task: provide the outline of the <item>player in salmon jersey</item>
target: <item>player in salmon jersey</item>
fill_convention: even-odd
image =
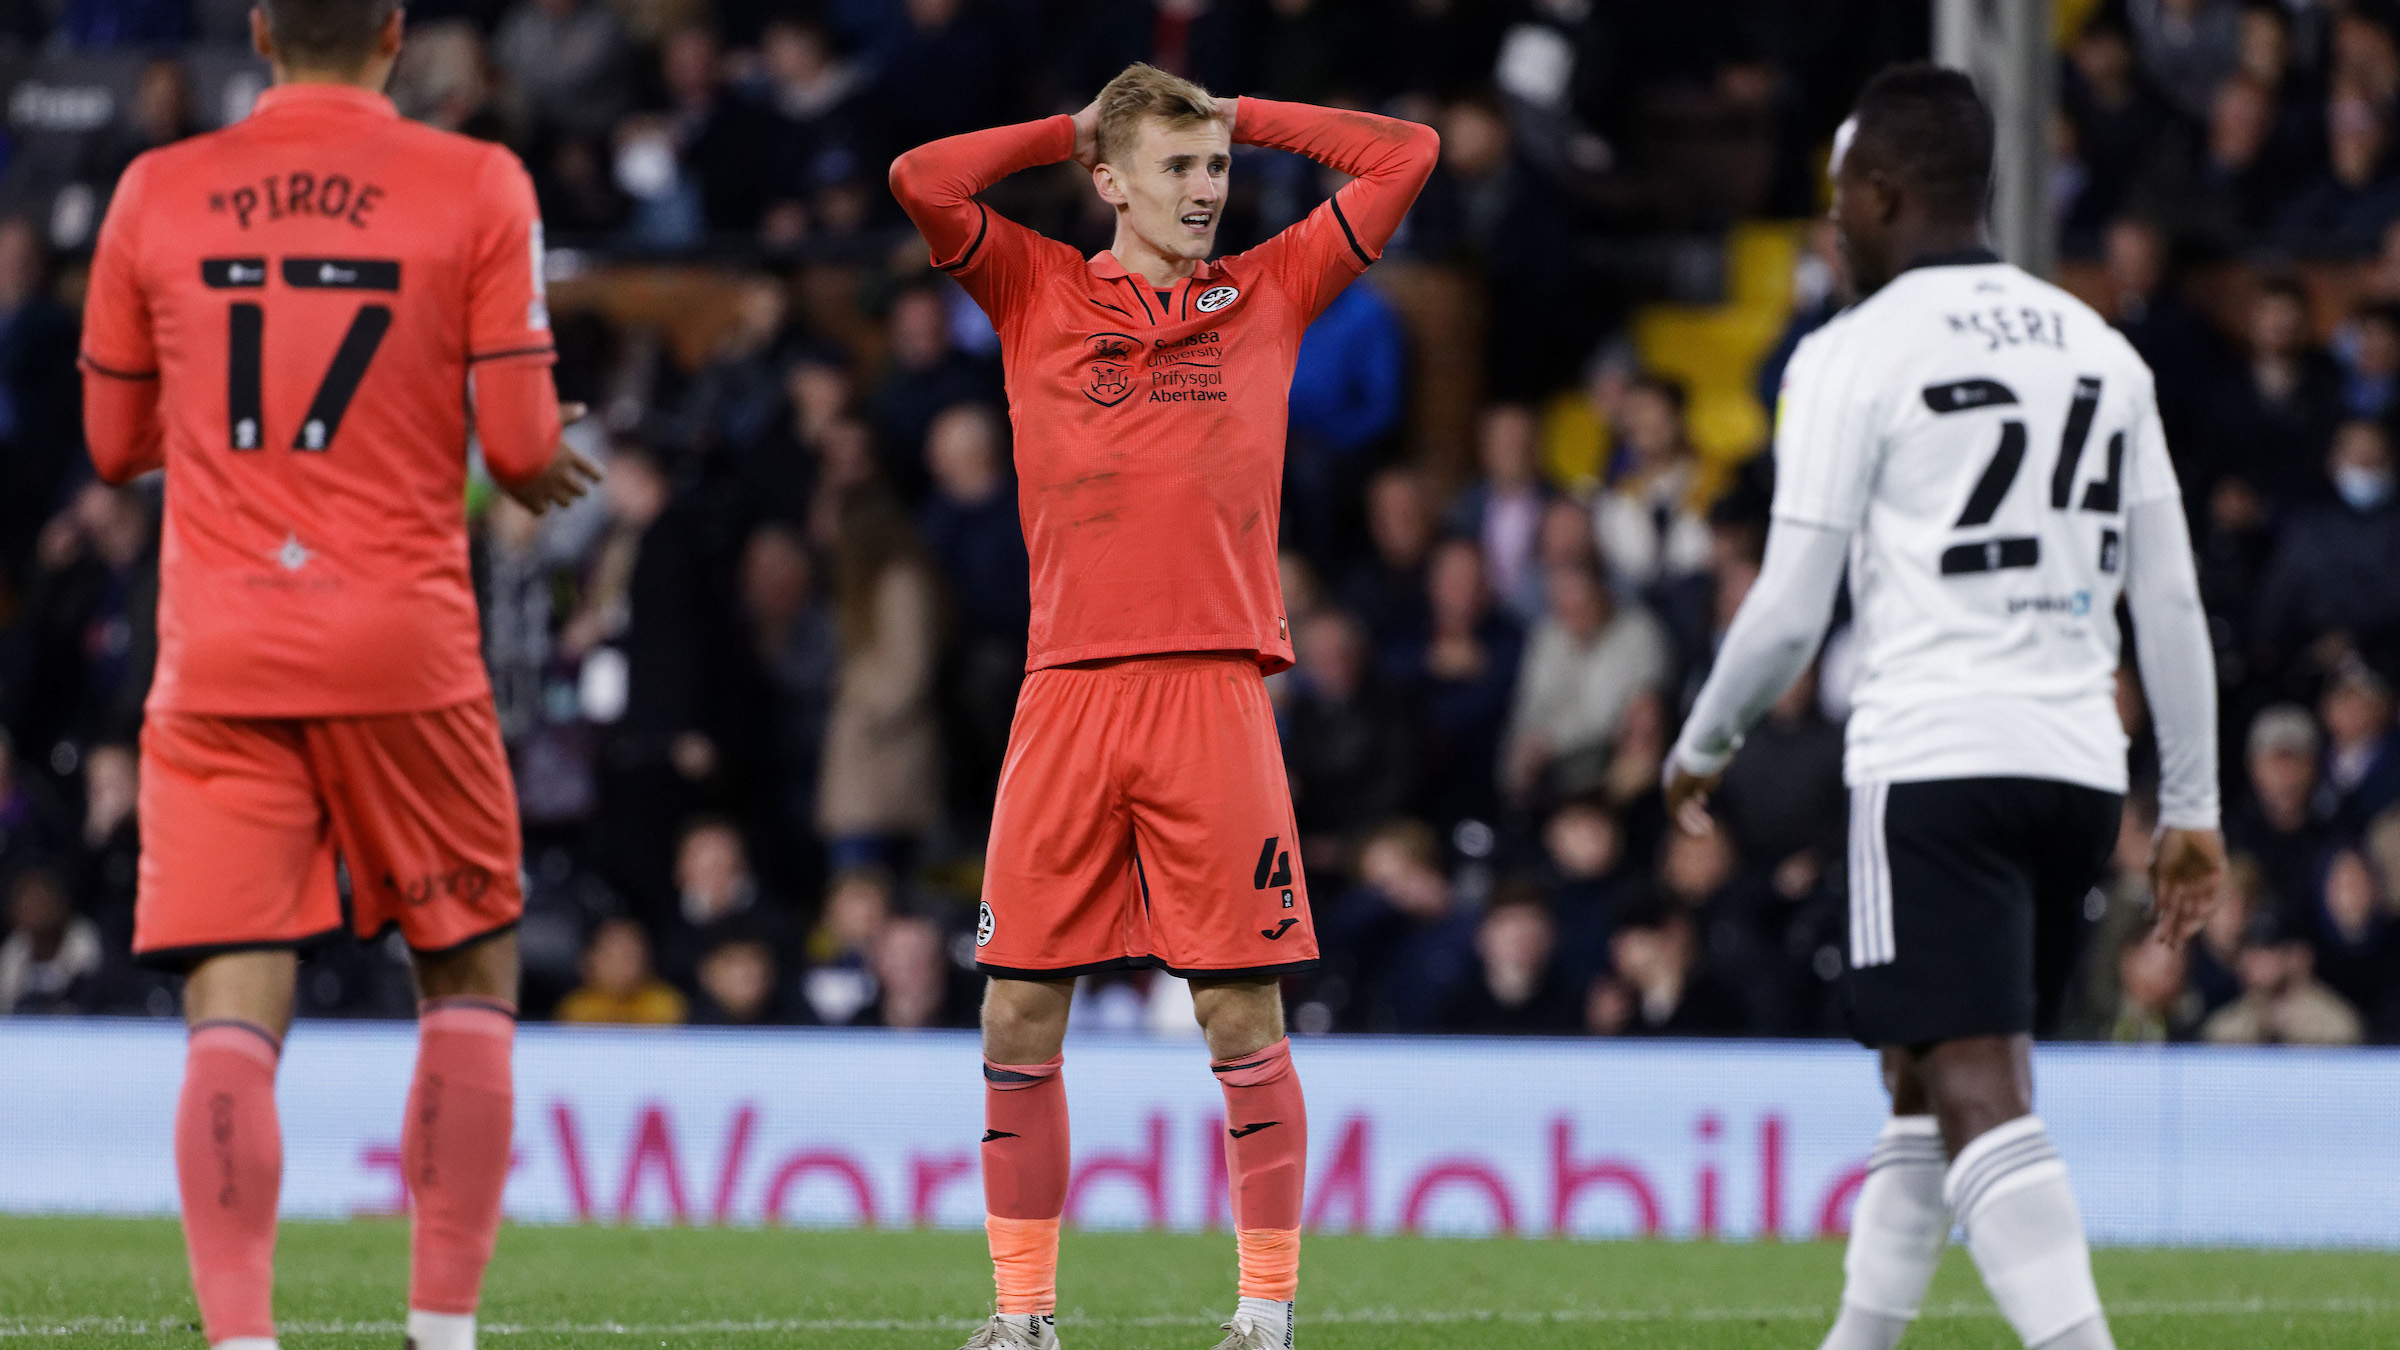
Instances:
[[[1431,129],[1390,118],[1248,98],[1217,100],[1191,82],[1136,64],[1079,114],[938,140],[899,157],[890,181],[934,257],[984,308],[1001,335],[1032,580],[1030,655],[992,824],[978,942],[989,987],[983,1019],[987,1120],[982,1155],[998,1307],[969,1347],[1054,1347],[1055,1271],[1070,1159],[1062,1048],[1074,978],[1092,972],[1150,966],[1188,977],[1226,1104],[1227,1160],[1240,1262],[1240,1301],[1220,1350],[1290,1346],[1306,1149],[1306,1113],[1283,1027],[1279,977],[1314,966],[1317,953],[1286,779],[1262,676],[1293,663],[1276,570],[1279,497],[1294,358],[1307,325],[1379,255],[1429,175],[1439,150]],[[1210,262],[1235,141],[1300,152],[1353,178],[1307,218],[1250,252]],[[1015,171],[1070,160],[1086,168],[1117,219],[1114,247],[1092,259],[987,210],[974,195]]]
[[[483,665],[463,514],[470,419],[493,476],[536,511],[583,494],[597,471],[561,445],[535,200],[525,171],[507,150],[402,121],[382,93],[403,33],[395,0],[263,0],[252,29],[277,81],[244,122],[140,156],[123,175],[102,230],[89,283],[82,353],[88,443],[102,476],[113,482],[166,469],[158,666],[143,731],[136,953],[188,973],[189,1051],[174,1133],[185,1229],[205,1337],[220,1350],[272,1350],[271,1278],[281,1151],[273,1078],[292,1009],[298,948],[397,927],[412,951],[421,1004],[420,1048],[400,1144],[414,1214],[407,1337],[417,1350],[469,1350],[509,1165],[520,877],[517,807]],[[348,916],[335,886],[337,854],[351,876]]]

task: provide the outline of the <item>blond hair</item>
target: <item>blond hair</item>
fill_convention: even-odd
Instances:
[[[1127,67],[1101,90],[1097,100],[1097,135],[1099,160],[1112,163],[1132,150],[1143,120],[1156,120],[1175,130],[1219,119],[1221,115],[1215,98],[1201,85],[1139,61]]]

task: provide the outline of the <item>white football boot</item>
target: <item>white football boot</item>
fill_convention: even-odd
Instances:
[[[1246,1313],[1237,1312],[1231,1321],[1220,1326],[1228,1334],[1213,1350],[1286,1350],[1292,1343],[1286,1330],[1282,1328],[1262,1325]]]
[[[1001,1314],[995,1313],[984,1326],[972,1335],[960,1350],[1058,1350],[1060,1343],[1055,1331],[1055,1316],[1040,1314]]]

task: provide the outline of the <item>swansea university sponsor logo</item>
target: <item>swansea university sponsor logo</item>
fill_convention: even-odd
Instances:
[[[1238,298],[1239,292],[1236,287],[1220,285],[1206,290],[1193,301],[1194,307],[1202,313],[1215,313],[1225,308]]]
[[[1140,340],[1121,333],[1105,332],[1092,335],[1086,339],[1082,391],[1087,399],[1103,407],[1113,407],[1125,400],[1134,391],[1133,363],[1141,348]]]

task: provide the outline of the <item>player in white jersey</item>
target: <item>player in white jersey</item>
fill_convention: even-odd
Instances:
[[[2080,907],[2114,845],[2127,775],[2113,686],[2120,661],[2116,602],[2125,596],[2161,755],[2161,827],[2153,873],[2160,938],[2183,942],[2221,888],[2212,662],[2189,543],[2147,368],[2121,336],[2068,293],[2001,262],[1982,245],[1993,137],[1990,115],[1963,74],[1918,64],[1888,70],[1867,87],[1836,145],[1834,219],[1858,302],[1801,344],[1788,369],[1776,433],[1777,482],[1765,560],[1668,763],[1668,804],[1686,828],[1706,828],[1705,797],[1749,726],[1806,667],[1824,632],[1847,564],[1860,658],[1845,761],[1851,792],[1849,1013],[1860,1039],[1881,1049],[1893,1107],[1854,1208],[1842,1309],[1826,1350],[1891,1350],[1915,1315],[1954,1222],[2000,1308],[2029,1347],[2112,1348],[2068,1176],[2032,1107],[2030,1041],[2053,1015],[2080,941]]]

